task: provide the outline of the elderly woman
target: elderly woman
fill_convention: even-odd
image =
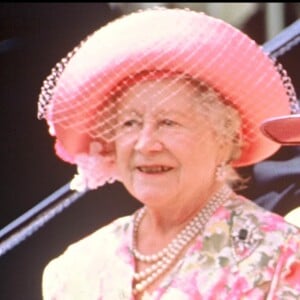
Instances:
[[[279,149],[279,144],[273,141],[277,135],[282,143],[292,144],[297,135],[291,131],[284,135],[277,127],[290,125],[299,108],[292,85],[282,67],[271,59],[248,37],[227,23],[200,13],[177,9],[155,9],[137,12],[114,21],[91,35],[58,64],[44,84],[39,103],[39,116],[46,118],[52,135],[56,138],[56,153],[62,160],[78,165],[78,173],[71,184],[74,189],[94,189],[118,179],[134,197],[144,205],[132,215],[121,217],[71,246],[60,256],[48,264],[43,274],[43,296],[45,300],[65,299],[164,299],[300,299],[300,231],[279,216],[267,211],[235,192],[243,182],[234,168],[253,164],[267,158]],[[260,127],[269,138],[262,134]]]

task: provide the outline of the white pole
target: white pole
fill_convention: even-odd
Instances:
[[[223,7],[222,8],[223,3],[209,3],[211,2],[207,3],[207,7],[206,9],[208,14],[214,17],[220,18],[222,17],[222,13]]]
[[[269,40],[271,39],[284,29],[285,25],[284,14],[285,14],[284,9],[284,3],[266,3],[266,17],[265,21],[266,35],[266,39]]]

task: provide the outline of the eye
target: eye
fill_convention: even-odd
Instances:
[[[160,121],[161,125],[167,126],[169,127],[174,126],[179,124],[175,121],[170,119],[164,119]]]
[[[127,120],[123,122],[122,126],[125,127],[130,127],[136,124],[138,122],[135,120]]]
[[[120,127],[123,128],[131,128],[139,126],[141,122],[137,119],[127,119],[129,120],[124,120],[120,122]]]

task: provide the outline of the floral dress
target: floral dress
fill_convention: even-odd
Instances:
[[[300,232],[298,228],[286,222],[282,217],[265,210],[242,196],[229,200],[213,214],[203,233],[197,237],[181,259],[153,293],[144,295],[144,299],[159,300],[241,300],[246,299],[289,300],[300,299]],[[126,216],[116,220],[69,247],[62,255],[50,262],[44,270],[42,287],[44,300],[133,300],[132,291],[132,285],[134,269],[134,261],[131,251],[133,224],[133,216]]]

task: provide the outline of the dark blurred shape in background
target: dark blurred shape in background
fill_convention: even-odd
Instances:
[[[1,180],[0,229],[9,223],[66,183],[70,181],[76,168],[61,161],[53,153],[53,140],[48,136],[46,122],[37,120],[37,101],[41,85],[53,66],[84,38],[93,31],[124,13],[120,7],[111,3],[20,3],[0,3],[0,58],[1,74],[0,78],[1,104]],[[41,276],[44,267],[49,260],[63,251],[68,244],[77,240],[118,216],[130,213],[140,205],[128,195],[120,184],[116,183],[102,188],[101,190],[88,193],[81,199],[51,221],[32,236],[0,258],[0,300],[41,300]],[[286,174],[286,163],[295,168],[295,161],[299,162],[300,147],[285,147],[267,161],[278,163],[269,165],[258,164],[252,168],[244,168],[241,172],[252,177],[254,181],[244,193],[266,208],[282,214],[299,205],[300,193],[299,167],[293,174]],[[261,5],[246,19],[241,29],[262,45],[266,40],[266,32],[262,29],[265,25],[265,6]],[[299,94],[299,46],[279,59],[289,73]],[[285,3],[285,27],[298,19],[297,11],[293,3]]]

